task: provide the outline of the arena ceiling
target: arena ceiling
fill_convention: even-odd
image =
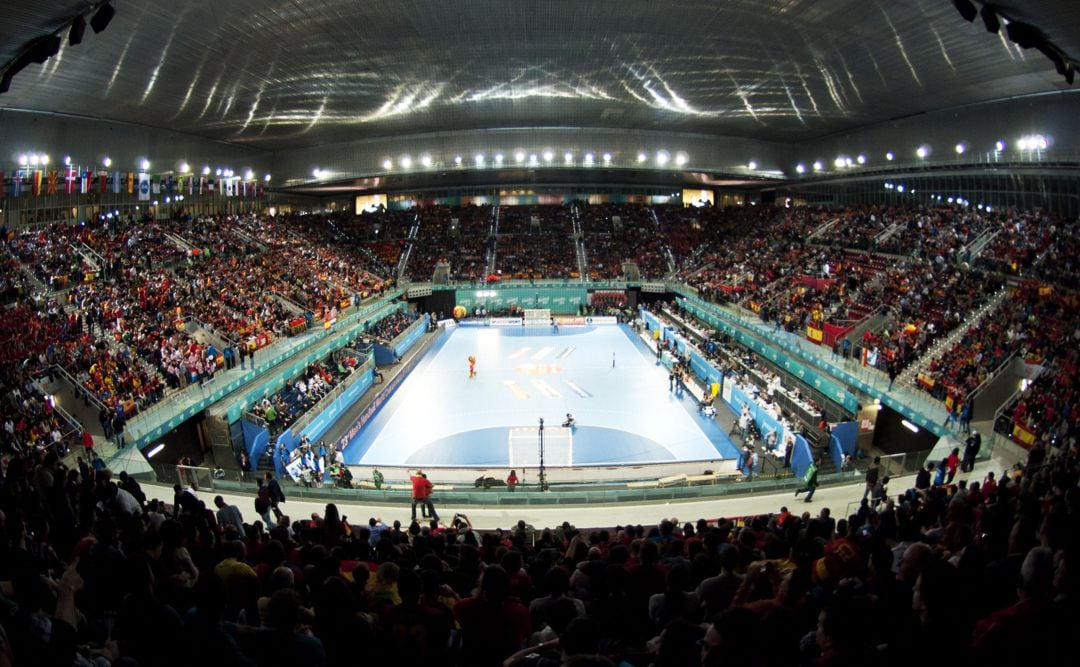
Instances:
[[[515,127],[593,127],[674,131],[786,141],[809,139],[919,113],[971,103],[1069,88],[1047,59],[962,19],[950,0],[703,0],[682,2],[571,0],[528,2],[521,0],[178,0],[115,0],[116,17],[101,35],[87,30],[83,44],[64,48],[44,65],[29,65],[0,98],[0,109],[32,110],[136,123],[274,151],[405,134]],[[0,12],[0,62],[9,62],[35,37],[58,28],[94,4],[88,0],[13,1]],[[1074,59],[1080,58],[1080,3],[1075,0],[1013,0],[996,4],[1013,17],[1034,24]]]

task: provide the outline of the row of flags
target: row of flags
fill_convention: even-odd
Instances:
[[[70,166],[63,171],[50,171],[21,169],[9,174],[0,171],[0,197],[39,196],[65,194],[137,194],[140,200],[148,201],[152,195],[213,195],[230,197],[253,198],[263,197],[265,193],[264,185],[254,180],[246,181],[238,177],[228,178],[201,176],[157,176],[144,173],[92,171]]]

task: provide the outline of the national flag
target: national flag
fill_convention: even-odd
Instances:
[[[235,180],[231,179],[226,179],[225,184],[225,196],[231,197],[235,196],[236,192],[236,184]]]
[[[1030,449],[1034,444],[1036,440],[1036,434],[1031,430],[1025,426],[1019,423],[1014,423],[1014,427],[1011,436],[1014,441],[1026,448]]]
[[[161,194],[161,183],[160,178],[151,178],[149,182],[150,182],[150,190],[154,195]]]
[[[149,175],[141,172],[138,176],[138,199],[141,201],[148,201],[150,198],[150,190]]]
[[[127,194],[134,194],[135,190],[136,176],[134,172],[127,172],[125,176],[125,187]]]
[[[204,176],[200,176],[199,181],[198,193],[201,195],[204,193],[206,185],[206,180],[207,180]]]
[[[91,175],[88,171],[82,171],[80,175],[80,185],[79,189],[81,194],[88,194],[90,189]]]
[[[21,196],[24,176],[22,170],[18,170],[13,176],[12,193],[13,198]]]
[[[113,172],[112,179],[112,192],[115,194],[120,194],[122,191],[125,177],[123,173],[119,172]]]
[[[65,182],[65,194],[74,194],[75,190],[75,185],[77,177],[77,173],[74,167],[68,164],[66,171]]]
[[[212,178],[208,180],[207,189],[209,194],[211,195],[215,194],[215,182]]]
[[[49,171],[46,176],[46,195],[56,195],[58,192],[59,173],[55,171]]]
[[[916,377],[916,382],[928,390],[932,389],[936,385],[936,381],[929,374],[923,373],[918,373]]]
[[[823,330],[812,325],[807,325],[806,334],[807,339],[818,344],[822,343],[824,334]]]
[[[187,194],[194,194],[193,190],[194,188],[194,177],[188,177],[186,185],[187,185]]]
[[[39,196],[42,194],[43,176],[42,172],[39,170],[34,170],[31,175],[31,191],[33,196]]]

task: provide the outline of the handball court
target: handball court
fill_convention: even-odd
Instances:
[[[544,419],[547,465],[615,465],[738,458],[738,451],[716,421],[701,415],[691,394],[670,391],[667,370],[657,364],[654,352],[626,325],[561,327],[556,334],[548,327],[459,327],[437,334],[440,338],[365,427],[344,450],[345,462],[356,465],[493,467],[534,465],[537,457],[539,419]],[[568,412],[575,418],[573,429],[561,429]],[[469,356],[476,358],[476,376],[469,378]]]

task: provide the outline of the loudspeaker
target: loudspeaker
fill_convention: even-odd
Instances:
[[[114,16],[115,11],[107,1],[104,5],[102,5],[90,20],[90,25],[95,34],[102,32],[108,25]]]
[[[84,35],[86,27],[86,20],[81,14],[75,17],[72,23],[69,34],[69,45],[74,46],[80,44]]]
[[[43,64],[50,58],[58,53],[61,45],[61,38],[57,35],[46,35],[34,41],[29,50],[28,55],[31,61],[36,63]]]

